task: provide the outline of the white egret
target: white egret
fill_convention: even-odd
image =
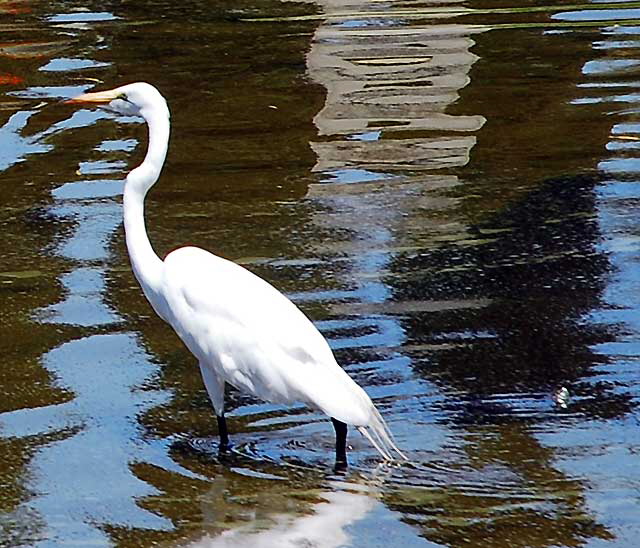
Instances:
[[[224,389],[226,383],[269,402],[286,403],[300,401],[329,415],[336,431],[336,463],[346,465],[347,424],[354,425],[373,445],[385,459],[392,459],[392,451],[405,458],[397,447],[387,426],[365,391],[338,365],[327,342],[311,322],[293,303],[267,282],[239,265],[195,247],[183,247],[173,251],[162,261],[152,248],[145,229],[144,202],[146,194],[159,177],[167,153],[170,131],[170,116],[166,101],[156,88],[146,83],[134,83],[103,92],[84,93],[69,102],[100,104],[117,113],[141,116],[148,124],[149,145],[144,161],[126,176],[123,201],[126,242],[133,271],[146,297],[158,315],[171,325],[180,338],[197,359],[203,379],[217,417],[221,451],[230,446],[224,411]]]

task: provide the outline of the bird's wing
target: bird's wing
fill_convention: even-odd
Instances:
[[[302,362],[312,361],[320,362],[333,360],[333,355],[326,341],[307,317],[292,302],[266,281],[237,264],[198,248],[186,247],[172,252],[165,260],[166,279],[173,291],[177,290],[192,313],[205,316],[210,321],[231,323],[250,331],[256,337],[260,336],[279,341],[286,352]]]
[[[240,266],[197,248],[188,247],[175,250],[165,260],[164,292],[171,312],[169,321],[188,347],[198,358],[222,374],[227,382],[266,400],[288,402],[298,400],[314,405],[330,415],[353,424],[366,422],[372,404],[365,393],[338,365],[326,341],[311,322],[293,303],[267,282]]]

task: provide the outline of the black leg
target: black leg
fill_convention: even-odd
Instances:
[[[347,426],[344,422],[338,420],[332,417],[331,419],[336,433],[336,464],[335,466],[336,470],[342,470],[346,469],[347,465],[346,448]]]
[[[226,451],[230,446],[227,425],[226,420],[224,416],[218,416],[217,414],[217,419],[218,429],[220,441],[220,445],[219,447],[220,451]]]

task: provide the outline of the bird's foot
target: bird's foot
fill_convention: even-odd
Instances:
[[[220,441],[218,449],[219,454],[225,454],[230,452],[233,448],[233,444],[229,441],[227,439],[226,443],[225,441]]]
[[[333,470],[336,473],[345,473],[348,468],[348,464],[346,460],[347,459],[343,460],[336,460],[334,465]]]

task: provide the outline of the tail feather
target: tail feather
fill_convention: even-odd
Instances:
[[[356,427],[364,437],[368,439],[368,440],[380,454],[385,460],[393,460],[393,458],[389,452],[388,452],[379,445],[369,432],[366,427],[358,426],[360,427]]]
[[[392,434],[381,415],[374,406],[371,420],[367,426],[357,426],[358,431],[369,441],[385,460],[394,460],[393,456],[393,452],[400,456],[403,460],[408,461],[408,459],[397,446],[393,438]]]

